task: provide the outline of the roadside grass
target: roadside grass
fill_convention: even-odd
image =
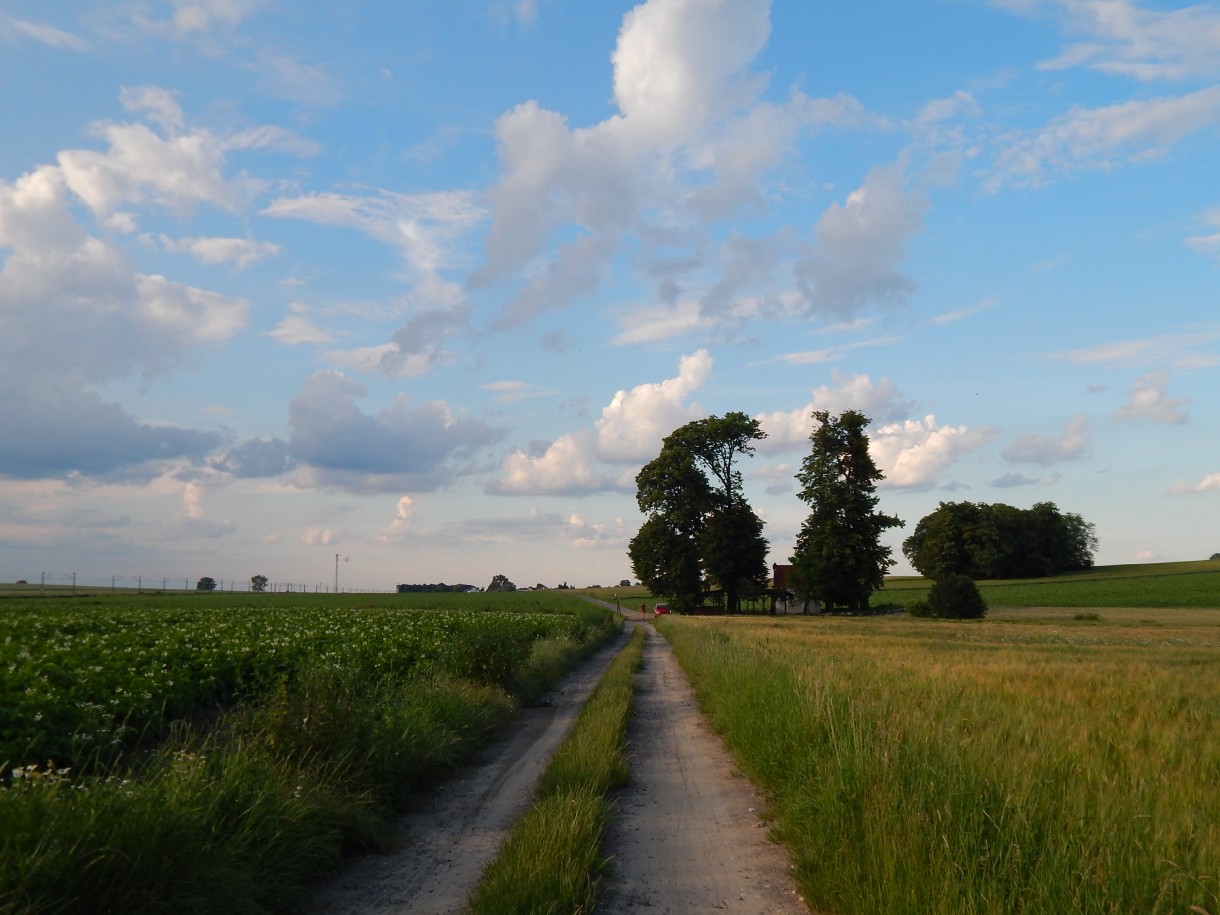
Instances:
[[[472,915],[564,915],[591,912],[596,899],[598,875],[604,864],[599,848],[610,806],[606,796],[611,789],[625,784],[629,776],[625,735],[645,634],[637,628],[627,646],[612,663],[538,782],[534,805],[515,824],[494,861],[486,869],[472,897]]]
[[[391,814],[410,791],[424,787],[460,761],[512,715],[513,701],[501,690],[450,679],[399,683],[365,681],[360,672],[308,675],[300,691],[273,697],[266,705],[235,710],[204,733],[182,732],[147,758],[137,773],[78,780],[52,769],[24,767],[0,797],[0,914],[114,912],[132,913],[297,912],[316,877],[335,868],[344,850],[382,847],[389,841]]]
[[[1034,622],[992,618],[964,623],[904,618],[668,619],[657,622],[688,674],[707,713],[748,776],[770,795],[773,829],[793,855],[802,889],[815,908],[849,913],[1009,913],[1220,912],[1220,614],[1206,610],[1160,612],[1096,608],[1097,619],[1075,620],[1070,610]]]
[[[300,663],[268,689],[237,704],[170,723],[168,736],[155,745],[134,749],[123,761],[92,776],[57,768],[55,762],[6,766],[0,797],[0,915],[56,913],[233,913],[237,915],[299,912],[317,880],[337,867],[344,852],[385,847],[395,814],[413,793],[427,789],[494,735],[512,716],[523,697],[535,695],[618,630],[619,623],[558,628],[554,637],[536,639],[526,654],[504,655],[501,641],[479,637],[478,612],[456,623],[440,656],[451,669],[428,663],[409,668],[393,664],[376,643],[353,643],[352,654],[339,655],[340,641],[328,642],[312,663]],[[507,637],[521,628],[501,614],[486,619]],[[250,651],[282,649],[283,643],[254,641]],[[370,636],[368,627],[355,628],[360,637]]]

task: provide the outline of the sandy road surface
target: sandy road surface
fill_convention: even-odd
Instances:
[[[400,822],[397,846],[390,854],[361,857],[321,891],[312,915],[450,915],[463,912],[470,892],[516,818],[528,807],[536,780],[608,664],[633,627],[642,624],[648,635],[630,732],[632,784],[616,794],[617,807],[602,847],[611,860],[596,915],[707,913],[810,915],[791,881],[785,851],[771,842],[755,811],[760,801],[747,781],[735,775],[731,759],[698,710],[694,696],[666,641],[649,624],[632,621],[618,642],[565,681],[550,698],[551,706],[529,710],[512,733],[487,750],[480,761]]]
[[[787,852],[770,841],[756,811],[761,801],[747,780],[734,774],[734,763],[699,711],[694,694],[665,639],[650,626],[637,687],[636,711],[628,732],[631,750],[632,784],[617,795],[618,810],[609,825],[603,848],[611,857],[611,871],[604,883],[596,915],[707,913],[737,913],[747,915],[810,915],[790,876]]]

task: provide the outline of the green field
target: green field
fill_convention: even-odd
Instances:
[[[344,850],[375,847],[388,840],[394,811],[485,742],[511,717],[517,705],[538,695],[574,663],[618,632],[618,620],[569,593],[441,595],[261,595],[180,593],[176,595],[110,595],[0,600],[0,912],[297,912],[314,879],[336,865]]]
[[[769,793],[776,834],[791,848],[804,894],[818,911],[846,913],[1220,913],[1220,570],[1214,562],[1178,566],[1116,567],[1039,583],[987,583],[983,590],[993,608],[984,621],[914,620],[901,614],[872,617],[674,618],[657,623],[676,650],[712,720],[746,773]],[[917,592],[923,583],[909,582],[886,592]]]
[[[774,831],[791,849],[803,891],[819,911],[846,913],[1220,913],[1220,562],[1105,567],[1055,579],[980,583],[991,610],[983,621],[913,620],[900,613],[861,618],[751,615],[660,619],[710,716],[744,771],[764,790]],[[0,898],[0,915],[103,912],[298,912],[314,882],[348,852],[386,843],[394,811],[475,749],[575,661],[617,631],[617,622],[567,591],[496,594],[241,594],[193,592],[20,594],[0,587]],[[874,602],[889,610],[927,591],[926,580],[895,578]],[[596,596],[627,608],[656,600],[638,588],[600,589]]]
[[[983,597],[990,607],[1073,607],[1220,608],[1220,560],[1106,566],[1044,579],[985,581],[978,582]],[[887,580],[885,589],[873,595],[873,606],[898,605],[925,597],[930,584],[926,579],[914,577],[893,577]]]

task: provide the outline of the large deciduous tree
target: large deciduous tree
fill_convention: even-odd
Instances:
[[[627,549],[637,578],[655,593],[672,597],[677,609],[692,609],[700,604],[705,577],[724,590],[729,612],[737,611],[742,591],[765,580],[767,543],[762,534],[763,524],[743,497],[741,474],[733,465],[737,456],[754,454],[753,442],[766,437],[758,421],[739,411],[686,423],[664,439],[660,454],[637,474],[637,503],[647,519]]]
[[[810,454],[806,456],[796,477],[801,486],[799,497],[812,508],[798,534],[790,581],[801,596],[818,600],[828,609],[842,607],[858,614],[867,610],[871,593],[884,585],[884,576],[893,562],[890,549],[879,540],[887,528],[904,526],[900,519],[877,512],[876,484],[884,478],[869,454],[868,417],[851,409],[836,417],[825,411],[815,411]]]

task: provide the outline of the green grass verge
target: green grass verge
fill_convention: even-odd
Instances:
[[[597,877],[604,863],[599,848],[609,808],[608,791],[625,783],[628,777],[625,734],[645,633],[637,628],[626,648],[616,657],[540,779],[533,807],[517,821],[494,861],[487,867],[473,896],[472,915],[567,915],[590,912],[596,899]]]
[[[714,725],[748,777],[768,793],[773,827],[793,855],[801,888],[814,907],[841,915],[921,912],[927,915],[1220,912],[1220,629],[1211,610],[1173,611],[1141,624],[1135,611],[1106,610],[1076,624],[1068,611],[1039,623],[994,619],[967,623],[883,618],[667,619],[659,622]]]

